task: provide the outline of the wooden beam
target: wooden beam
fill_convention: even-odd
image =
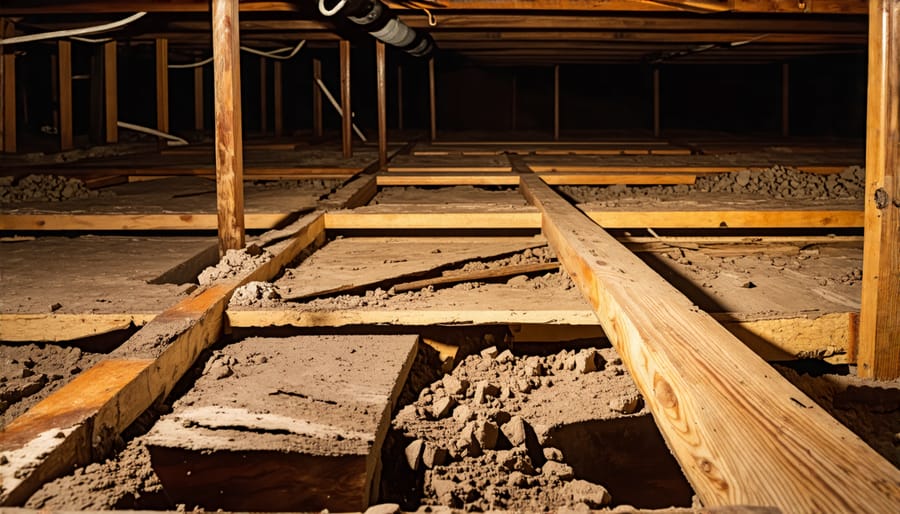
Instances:
[[[393,285],[394,293],[400,293],[422,289],[427,287],[444,286],[466,282],[477,282],[490,281],[514,276],[541,272],[554,271],[560,267],[557,262],[545,263],[510,265],[494,269],[446,274],[441,276]]]
[[[117,44],[114,40],[104,44],[103,50],[104,60],[103,64],[104,80],[105,104],[105,135],[106,143],[110,144],[114,144],[118,142],[118,108],[117,53]]]
[[[658,67],[654,67],[652,72],[653,92],[653,136],[659,139],[661,130],[660,107],[660,71]]]
[[[194,129],[197,131],[203,131],[204,127],[204,75],[202,66],[198,66],[193,69],[194,104]]]
[[[152,214],[48,214],[0,214],[0,230],[57,230],[61,231],[76,230],[214,230],[218,228],[218,214],[178,213]],[[246,229],[270,229],[290,219],[295,213],[285,210],[285,212],[261,213],[250,213],[246,215]],[[270,176],[260,177],[271,180]]]
[[[0,46],[0,152],[7,153],[15,153],[17,148],[16,87],[16,58],[13,47]],[[0,37],[13,36],[14,30],[12,22],[6,19],[0,18]]]
[[[322,102],[322,93],[318,85],[318,81],[322,79],[321,59],[317,58],[313,58],[313,82],[312,86],[313,100],[312,112],[313,124],[313,136],[320,139],[323,135]]]
[[[26,313],[20,314],[0,313],[0,340],[8,342],[55,342],[70,341],[117,331],[127,330],[136,326],[143,326],[155,317],[159,312],[137,313],[105,314],[92,313],[70,314],[48,313]]]
[[[430,139],[433,143],[437,138],[436,100],[435,67],[435,58],[431,57],[428,62],[429,101],[430,125]]]
[[[782,71],[781,98],[782,99],[781,106],[781,132],[783,137],[786,137],[790,135],[790,113],[789,109],[790,101],[790,64],[786,62],[781,67]]]
[[[60,124],[59,129],[61,151],[71,150],[74,146],[73,140],[72,83],[72,67],[71,42],[60,40],[58,43],[58,73],[59,95]]]
[[[900,2],[893,0],[872,0],[870,4],[869,31],[868,98],[864,254],[861,309],[859,323],[858,371],[861,376],[880,379],[894,379],[900,376],[900,236],[900,137],[898,118],[900,99]]]
[[[386,66],[385,43],[376,40],[375,44],[376,54],[376,76],[377,98],[378,138],[378,148],[379,166],[383,169],[387,164],[388,159],[387,150],[387,104],[386,81]]]
[[[283,136],[283,87],[282,68],[283,64],[280,60],[273,63],[273,99],[274,107],[274,130],[275,136]]]
[[[158,399],[166,396],[205,348],[219,340],[224,328],[223,320],[225,308],[235,289],[248,282],[269,280],[304,249],[323,238],[324,223],[318,211],[297,222],[294,236],[270,247],[272,257],[256,268],[234,278],[203,287],[155,318],[104,360],[83,373],[12,422],[0,434],[0,450],[7,459],[0,472],[3,489],[0,493],[0,506],[20,505],[45,482],[101,457],[115,435],[119,434]],[[226,14],[237,15],[237,1],[215,0],[213,4],[214,19],[222,22],[221,7],[234,7]],[[235,19],[235,23],[226,25],[229,29],[238,27]]]
[[[560,137],[560,102],[559,79],[559,66],[557,63],[554,67],[553,98],[553,114],[554,118],[553,125],[553,138],[556,142]]]
[[[403,71],[402,65],[398,64],[397,67],[397,81],[396,85],[397,93],[397,126],[398,130],[403,130],[404,126],[403,113]]]
[[[607,335],[628,368],[669,447],[704,506],[739,505],[775,506],[787,512],[882,510],[891,511],[900,503],[900,471],[785,379],[705,312],[701,311],[646,264],[534,176],[522,176],[523,195],[542,211],[542,231],[567,271],[591,305]]]
[[[267,78],[267,62],[265,57],[259,56],[259,84],[260,126],[260,130],[262,134],[266,134],[268,127],[268,102],[267,95],[268,91]]]
[[[340,52],[340,75],[341,95],[342,117],[342,153],[345,158],[352,157],[352,118],[351,95],[351,44],[349,40],[342,39],[339,44]]]
[[[516,72],[512,72],[511,85],[511,89],[510,102],[511,106],[510,110],[511,116],[511,129],[515,132],[517,129],[517,77],[515,73]]]
[[[155,39],[156,91],[157,129],[165,133],[169,133],[169,92],[168,69],[168,40],[163,38]],[[165,139],[159,137],[159,143],[161,147],[165,147],[166,143]]]
[[[242,125],[240,76],[240,39],[238,17],[238,0],[212,0],[214,75],[215,132],[218,229],[220,253],[224,254],[227,250],[243,248],[245,223],[243,184]]]

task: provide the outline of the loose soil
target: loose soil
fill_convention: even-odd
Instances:
[[[0,177],[0,205],[7,204],[14,204],[34,201],[55,202],[73,199],[86,198],[95,198],[104,195],[113,194],[107,191],[102,192],[89,189],[84,182],[78,179],[52,175],[45,175],[33,174],[18,179],[8,176]]]

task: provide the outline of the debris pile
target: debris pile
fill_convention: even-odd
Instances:
[[[72,199],[89,198],[101,196],[101,192],[93,190],[87,188],[84,182],[78,179],[52,175],[44,175],[32,174],[17,180],[13,177],[0,177],[0,204],[12,204],[36,201],[54,202]]]
[[[208,285],[214,282],[235,277],[243,273],[252,271],[260,266],[263,262],[272,257],[271,253],[254,244],[250,244],[246,248],[238,250],[228,250],[218,263],[203,270],[198,277],[198,283],[201,285]]]

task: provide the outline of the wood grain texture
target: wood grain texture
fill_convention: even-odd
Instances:
[[[117,44],[114,40],[104,44],[103,51],[104,60],[103,67],[104,74],[105,114],[105,139],[107,143],[113,144],[118,142],[118,105],[117,54]]]
[[[900,376],[900,169],[900,128],[898,122],[900,99],[900,4],[895,0],[872,0],[870,13],[869,76],[867,136],[864,250],[862,301],[859,322],[860,334],[858,352],[858,369],[861,376],[883,379],[893,379]]]
[[[204,128],[204,121],[205,117],[204,108],[204,73],[202,65],[193,69],[194,107],[194,129],[201,132]]]
[[[168,68],[168,40],[164,38],[159,38],[155,40],[155,62],[156,70],[155,74],[156,86],[156,111],[157,129],[165,133],[169,133],[169,91]],[[159,140],[162,145],[164,140]]]
[[[17,148],[16,77],[16,58],[13,48],[0,47],[0,152],[9,153],[15,153]],[[12,36],[14,32],[14,27],[11,21],[0,18],[0,37]]]
[[[343,156],[346,158],[352,157],[352,114],[351,91],[351,44],[349,40],[342,39],[339,44],[340,64],[341,109],[342,115],[342,146]]]
[[[775,506],[786,512],[893,512],[900,504],[900,472],[786,380],[706,313],[702,311],[603,230],[562,199],[537,178],[525,176],[522,181],[523,194],[543,212],[542,228],[564,267],[591,304],[606,333],[630,371],[669,446],[705,506],[744,505]]]
[[[218,226],[220,253],[224,254],[227,250],[243,248],[245,226],[243,180],[242,117],[241,106],[239,9],[237,0],[213,0],[212,7],[214,73],[215,138]]]
[[[71,42],[61,40],[57,42],[58,48],[58,76],[59,98],[59,125],[60,147],[61,151],[69,150],[73,148],[73,117],[72,104],[73,100],[72,93],[72,57]]]
[[[318,81],[322,80],[322,71],[321,60],[318,58],[313,58],[312,102],[313,136],[320,139],[323,135],[322,108],[322,93],[318,85]]]
[[[388,158],[387,145],[387,109],[386,76],[386,57],[385,44],[380,41],[375,41],[376,59],[376,77],[377,99],[378,144],[378,148],[379,164],[381,168],[387,165]]]

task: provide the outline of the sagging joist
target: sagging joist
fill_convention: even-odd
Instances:
[[[786,512],[819,512],[894,511],[900,503],[900,471],[780,375],[716,321],[701,310],[601,228],[535,177],[522,177],[522,193],[542,212],[542,230],[561,262],[592,307],[611,342],[617,350],[642,394],[661,432],[704,506],[738,505],[774,506]]]
[[[223,332],[225,308],[234,290],[247,282],[269,280],[306,248],[324,240],[324,220],[321,212],[315,212],[296,222],[292,230],[295,234],[287,240],[280,240],[268,248],[273,256],[257,268],[230,279],[202,288],[156,317],[105,359],[83,373],[9,424],[0,434],[0,453],[7,462],[0,469],[0,506],[20,505],[45,482],[102,455],[109,447],[111,435],[119,434],[154,402],[168,394],[183,374],[191,367],[201,351],[218,340]]]

